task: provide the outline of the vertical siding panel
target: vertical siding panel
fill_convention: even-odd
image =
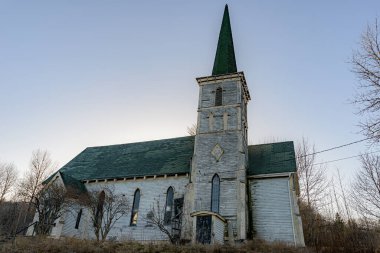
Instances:
[[[223,244],[224,242],[224,234],[225,224],[223,221],[216,217],[213,217],[213,231],[214,243]]]
[[[270,241],[282,241],[294,244],[293,221],[291,210],[291,205],[289,197],[289,189],[288,182],[289,178],[269,178],[267,179],[255,179],[250,182],[251,199],[252,207],[252,219],[254,232],[257,237],[263,239]]]

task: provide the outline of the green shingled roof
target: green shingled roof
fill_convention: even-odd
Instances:
[[[87,148],[59,170],[66,185],[70,185],[76,188],[83,190],[83,184],[75,180],[85,180],[115,178],[147,176],[170,174],[190,173],[190,163],[194,150],[194,136],[176,138],[144,142]],[[293,142],[276,143],[257,145],[252,145],[248,147],[249,157],[249,167],[246,175],[252,175],[276,173],[289,172],[296,172],[296,167]]]
[[[61,176],[63,182],[66,187],[70,187],[75,190],[76,190],[80,193],[86,192],[87,191],[83,183],[76,179],[72,177],[61,171],[59,172]],[[50,180],[49,178],[48,180]]]
[[[272,174],[270,173],[296,172],[296,167],[294,147],[293,142],[281,142],[279,143],[275,143],[256,145],[252,145],[248,147],[249,157],[249,167],[246,175]]]
[[[194,136],[185,137],[144,142],[125,144],[95,147],[88,147],[72,160],[60,169],[61,172],[78,180],[97,179],[158,175],[170,174],[189,173],[190,169],[190,161],[192,157],[194,148]]]
[[[237,69],[235,57],[233,41],[229,15],[228,7],[226,4],[225,8],[221,28],[218,41],[217,49],[215,57],[214,64],[212,72],[212,75],[219,75],[233,73],[237,72]]]

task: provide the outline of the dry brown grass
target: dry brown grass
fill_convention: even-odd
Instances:
[[[147,243],[143,244],[131,241],[125,242],[99,242],[88,240],[80,240],[72,238],[58,239],[60,240],[54,239],[38,237],[20,237],[15,239],[15,243],[9,242],[0,245],[0,252],[15,252],[20,253],[29,252],[34,253],[40,252],[63,253],[98,253],[102,252],[111,253],[127,252],[134,253],[216,253],[227,253],[231,252],[246,253],[265,253],[269,252],[278,253],[306,253],[313,252],[306,249],[297,249],[280,243],[268,244],[258,240],[249,242],[236,246],[222,246],[218,245],[214,246],[196,245],[185,245],[177,246],[166,243]]]

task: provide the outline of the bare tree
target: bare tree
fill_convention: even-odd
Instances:
[[[196,134],[197,128],[197,124],[193,124],[189,127],[187,127],[187,133],[191,136],[195,136]]]
[[[17,180],[17,172],[15,166],[12,164],[0,163],[0,203],[4,202],[5,197],[12,189],[16,184]]]
[[[8,201],[4,201],[0,206],[0,236],[10,236],[14,235],[17,231],[25,226],[25,224],[21,224],[21,226],[17,226],[17,219],[20,214],[25,208],[26,203],[24,202]]]
[[[175,224],[171,224],[171,215],[168,217],[165,206],[161,206],[159,200],[157,200],[153,205],[151,209],[148,213],[145,220],[146,220],[148,224],[153,226],[157,228],[168,237],[169,241],[173,244],[175,244],[179,242],[180,236],[173,232],[172,226]],[[183,217],[181,217],[182,213],[180,213],[178,218],[179,220]]]
[[[315,149],[314,145],[309,144],[307,139],[303,138],[301,142],[297,146],[296,151],[297,159],[298,175],[300,187],[300,194],[301,200],[305,202],[307,206],[313,206],[315,207],[323,201],[326,196],[326,191],[329,184],[328,180],[326,176],[326,172],[324,167],[315,165]]]
[[[379,24],[377,19],[372,27],[370,24],[362,35],[360,43],[360,48],[353,54],[351,62],[353,72],[355,73],[359,80],[358,92],[353,102],[360,106],[359,113],[365,115],[366,117],[365,121],[360,124],[364,134],[374,142],[378,142],[380,139],[380,116],[379,112],[380,108],[380,43]]]
[[[67,190],[62,186],[53,182],[45,187],[35,194],[32,203],[36,209],[38,217],[38,221],[35,228],[36,234],[41,235],[48,235],[55,221],[62,216],[62,215],[67,209],[70,202],[66,201],[69,195]]]
[[[58,167],[53,162],[48,151],[43,151],[39,149],[32,152],[32,156],[29,167],[23,177],[19,182],[17,192],[19,197],[21,201],[28,203],[26,209],[21,212],[17,220],[17,224],[26,224],[29,217],[34,215],[34,210],[31,210],[32,203],[35,199],[37,195],[43,187],[42,182]]]
[[[361,156],[361,164],[362,166],[356,177],[356,179],[353,185],[352,196],[357,208],[359,212],[365,216],[380,219],[380,157],[376,155],[370,154],[366,154]]]
[[[126,216],[130,209],[130,206],[126,196],[123,194],[117,194],[114,189],[108,186],[106,186],[98,190],[89,192],[87,200],[84,204],[86,205],[89,210],[89,214],[94,227],[94,231],[96,238],[99,242],[100,238],[103,242],[106,239],[108,234],[117,221],[124,216]]]
[[[43,188],[42,182],[55,170],[57,166],[53,163],[48,151],[43,151],[39,149],[34,151],[33,151],[31,160],[30,165],[28,170],[21,181],[19,185],[19,192],[20,196],[30,203],[35,198],[37,193]]]

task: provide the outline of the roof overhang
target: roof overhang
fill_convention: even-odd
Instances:
[[[284,172],[282,173],[275,173],[265,174],[261,174],[249,176],[246,178],[251,179],[259,179],[272,178],[285,177],[289,177],[296,172]]]
[[[197,216],[210,216],[208,215],[214,216],[218,218],[224,222],[226,223],[227,222],[225,218],[223,218],[220,214],[210,211],[198,211],[190,213],[191,218],[192,217]]]

